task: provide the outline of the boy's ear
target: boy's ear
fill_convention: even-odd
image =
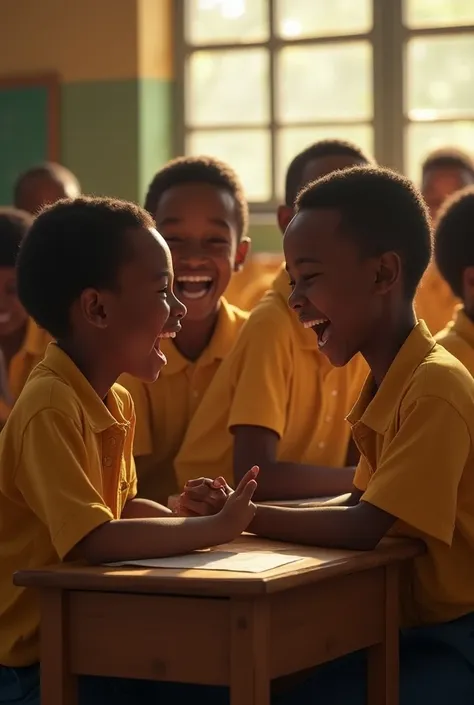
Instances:
[[[384,294],[391,290],[396,283],[401,279],[401,261],[399,255],[394,252],[386,252],[377,260],[377,267],[375,273],[375,285],[376,293],[380,294]]]
[[[474,266],[469,266],[464,269],[462,277],[463,299],[467,307],[471,308],[474,301]]]
[[[234,268],[234,272],[239,272],[242,268],[245,262],[250,251],[251,240],[248,236],[244,236],[240,241],[237,247]]]
[[[80,306],[83,317],[92,325],[98,328],[107,328],[108,324],[107,306],[101,293],[94,289],[90,288],[83,291],[80,298]]]
[[[287,228],[294,216],[294,209],[286,205],[279,205],[277,212],[277,219],[280,230],[283,236]]]

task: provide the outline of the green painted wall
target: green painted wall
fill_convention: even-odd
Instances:
[[[170,156],[168,147],[171,143],[170,98],[171,90],[169,82],[153,79],[89,82],[80,82],[62,85],[61,126],[61,161],[79,177],[85,192],[122,198],[142,202],[145,190],[152,175]]]

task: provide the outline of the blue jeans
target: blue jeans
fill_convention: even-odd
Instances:
[[[453,622],[402,631],[400,637],[400,705],[419,705],[426,702],[430,705],[474,705],[474,612]],[[95,677],[79,677],[79,705],[137,705],[200,702],[210,705],[229,705],[228,688]],[[366,652],[361,651],[338,659],[317,668],[297,686],[272,698],[272,705],[364,705],[367,697],[366,684]],[[40,705],[40,679],[38,664],[24,668],[12,668],[0,667],[0,705]]]

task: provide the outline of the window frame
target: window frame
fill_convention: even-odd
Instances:
[[[271,142],[271,178],[273,198],[265,202],[250,202],[251,214],[273,213],[278,202],[277,194],[277,130],[282,127],[327,127],[329,123],[321,121],[286,123],[277,121],[277,51],[286,46],[308,46],[336,44],[362,40],[369,41],[372,47],[372,66],[373,104],[372,121],[351,119],[346,122],[352,125],[360,124],[371,125],[373,130],[373,154],[378,163],[402,172],[405,167],[406,135],[409,124],[448,123],[458,120],[468,121],[472,118],[465,114],[457,118],[453,115],[432,120],[411,120],[408,114],[404,92],[406,67],[405,60],[409,40],[416,37],[431,37],[474,33],[474,25],[460,25],[444,27],[411,28],[404,24],[403,11],[404,0],[372,0],[372,29],[364,33],[285,39],[276,34],[275,0],[268,0],[268,18],[270,33],[268,40],[239,44],[231,43],[192,45],[187,42],[185,32],[185,0],[174,0],[175,73],[174,114],[181,117],[175,122],[173,147],[175,154],[185,154],[187,134],[193,130],[185,124],[185,75],[187,58],[195,51],[245,50],[249,48],[266,48],[269,52],[269,69],[271,78],[269,89],[269,126]],[[245,126],[237,124],[194,128],[194,130],[216,132],[229,129],[250,130],[258,126]],[[342,120],[330,124],[345,124]]]

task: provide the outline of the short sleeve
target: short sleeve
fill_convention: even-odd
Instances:
[[[366,491],[370,478],[370,470],[366,460],[363,456],[361,456],[357,465],[353,482],[354,485],[359,491],[364,492]]]
[[[262,315],[250,317],[240,336],[234,357],[239,357],[234,360],[232,401],[228,421],[228,429],[241,425],[260,426],[269,429],[282,436],[286,426],[288,398],[288,392],[293,365],[291,326],[285,325],[287,317],[273,315],[266,317]]]
[[[445,400],[434,397],[423,397],[414,402],[403,416],[399,430],[380,457],[376,470],[369,482],[362,499],[391,514],[417,530],[446,544],[451,545],[456,520],[458,487],[471,450],[471,439],[466,423],[457,410]],[[356,475],[356,487],[362,479]]]
[[[145,384],[139,380],[129,375],[123,375],[119,381],[121,385],[125,387],[132,397],[135,411],[135,423],[134,444],[133,451],[135,456],[145,456],[153,454],[153,435],[151,419],[151,411],[149,395]]]
[[[15,473],[15,482],[26,503],[48,529],[53,546],[61,559],[65,557],[79,541],[97,527],[114,518],[111,511],[84,471],[90,465],[81,430],[74,420],[60,411],[48,409],[37,413],[29,422],[24,432],[20,460]]]

